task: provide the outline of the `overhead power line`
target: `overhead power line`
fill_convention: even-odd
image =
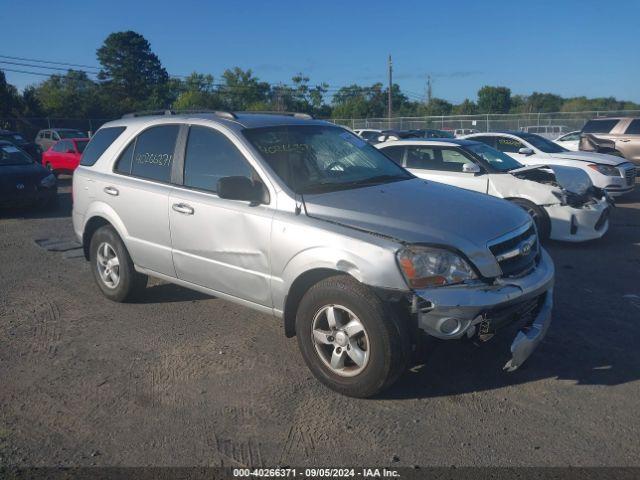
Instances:
[[[100,70],[100,68],[98,67],[88,65],[71,63],[65,62],[52,61],[37,59],[22,57],[10,56],[4,55],[0,55],[1,58],[6,58],[14,60],[18,60],[34,62],[45,63],[57,65],[62,65],[79,67]]]

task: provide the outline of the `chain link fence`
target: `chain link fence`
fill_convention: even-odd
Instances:
[[[109,121],[114,120],[111,118],[94,118],[90,119],[82,118],[66,118],[44,117],[13,117],[9,118],[0,118],[0,129],[15,131],[20,133],[29,140],[33,142],[39,130],[53,128],[69,128],[78,130],[84,132],[95,132],[100,126]]]
[[[557,133],[556,137],[564,133],[580,129],[590,119],[597,117],[630,116],[640,116],[640,110],[623,110],[621,111],[592,111],[541,113],[464,115],[440,116],[408,117],[349,119],[330,119],[331,122],[354,129],[361,129],[366,128],[383,130],[388,129],[397,129],[401,130],[414,129],[438,129],[443,130],[470,129],[482,132],[504,130],[526,130],[535,133]],[[535,129],[535,127],[546,126],[562,127],[552,131],[548,128],[542,129]]]

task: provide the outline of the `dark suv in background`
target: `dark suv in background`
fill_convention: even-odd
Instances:
[[[10,142],[11,143],[25,152],[37,163],[41,162],[42,149],[34,142],[30,142],[21,134],[17,132],[8,130],[0,130],[0,141]]]
[[[590,120],[585,124],[581,131],[581,136],[579,148],[584,151],[593,151],[621,156],[637,165],[640,164],[640,117],[626,117],[610,118],[598,118]]]

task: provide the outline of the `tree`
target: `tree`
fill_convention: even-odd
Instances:
[[[255,77],[250,69],[245,71],[238,67],[232,69],[228,69],[222,74],[225,84],[219,87],[219,92],[221,96],[223,105],[230,110],[248,110],[250,105],[262,103],[268,101],[268,94],[270,91],[270,86],[268,83],[259,81],[258,77]]]
[[[214,77],[209,74],[200,74],[193,71],[178,87],[179,94],[173,103],[172,108],[179,110],[212,109],[220,108],[222,103],[220,97],[215,90],[214,83]]]
[[[76,118],[102,117],[104,109],[98,93],[98,86],[89,78],[85,72],[70,70],[64,75],[53,75],[36,87],[33,91],[29,91],[28,95],[34,97],[47,115],[59,117]],[[25,99],[27,98],[27,91],[25,91]]]
[[[478,113],[478,107],[475,103],[468,99],[465,99],[463,102],[453,107],[453,113],[457,115],[473,115]]]
[[[4,72],[0,69],[0,120],[15,116],[20,112],[21,102],[20,95],[15,87],[7,82]]]
[[[443,116],[452,114],[453,105],[449,102],[445,100],[438,98],[432,98],[430,102],[426,106],[425,111],[425,115],[432,116]]]
[[[163,108],[167,106],[171,96],[169,89],[169,76],[158,58],[151,50],[149,42],[141,35],[132,31],[111,33],[97,52],[97,56],[102,68],[97,77],[120,111],[146,108]]]
[[[481,113],[508,113],[511,105],[511,90],[506,87],[483,86],[478,92],[478,107]]]

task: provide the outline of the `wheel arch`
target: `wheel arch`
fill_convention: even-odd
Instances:
[[[82,236],[82,244],[85,257],[89,261],[89,248],[92,236],[99,228],[105,225],[109,225],[113,227],[126,245],[125,240],[127,236],[127,231],[123,224],[113,210],[106,204],[101,203],[94,206],[87,214],[87,219],[84,225]]]
[[[293,282],[285,298],[283,315],[285,336],[289,338],[296,336],[295,322],[297,310],[301,300],[304,295],[313,285],[326,278],[337,275],[350,275],[343,271],[324,267],[320,268],[315,268],[304,272],[297,277]]]

